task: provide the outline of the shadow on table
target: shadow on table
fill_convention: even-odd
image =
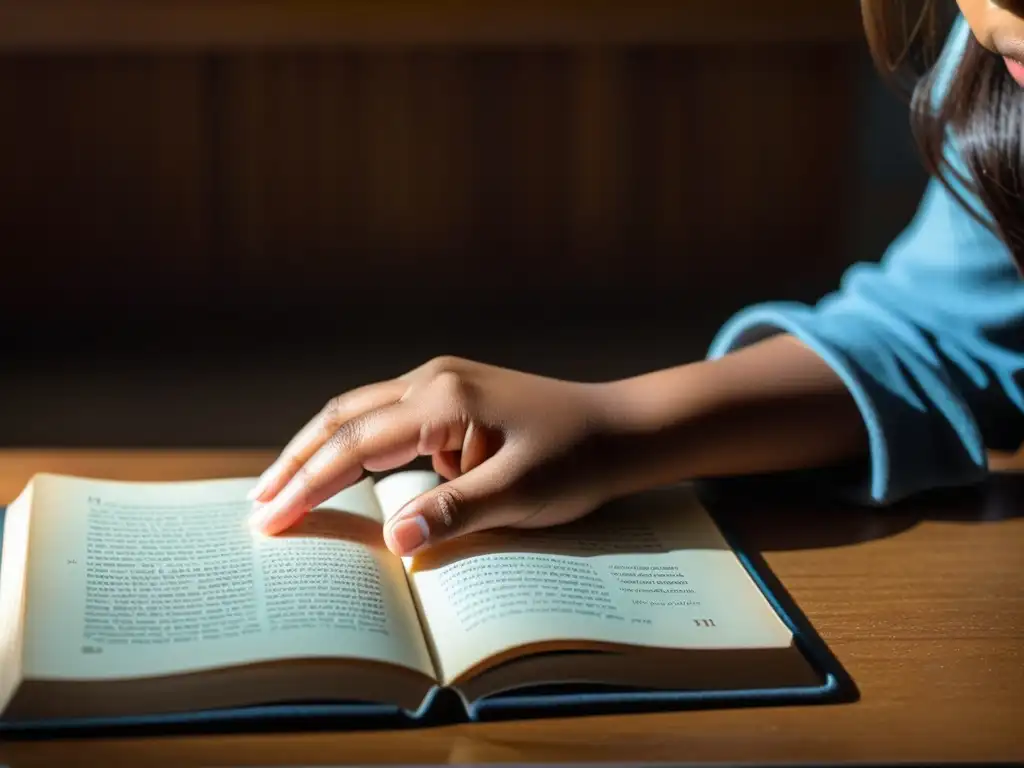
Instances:
[[[828,487],[809,483],[806,475],[795,474],[710,481],[698,484],[698,493],[731,543],[745,557],[764,590],[789,621],[806,655],[821,669],[834,676],[837,686],[834,703],[850,703],[860,699],[858,686],[764,558],[765,553],[846,546],[894,536],[923,522],[936,521],[957,524],[987,524],[1024,516],[1024,472],[994,473],[987,482],[976,486],[936,490],[884,507],[867,507],[838,503]],[[817,482],[828,482],[819,474]]]
[[[885,507],[864,507],[838,502],[826,492],[817,493],[795,478],[791,482],[783,477],[734,479],[705,483],[700,486],[700,495],[721,523],[741,533],[747,545],[763,552],[824,548],[856,544],[900,534],[923,522],[932,521],[969,524],[986,524],[1024,516],[1024,471],[994,473],[987,482],[975,486],[934,490]]]

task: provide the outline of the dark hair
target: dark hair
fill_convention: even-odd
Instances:
[[[1011,77],[999,56],[983,48],[971,34],[964,55],[953,71],[946,92],[936,94],[937,62],[945,36],[956,16],[956,5],[935,0],[861,0],[864,27],[874,62],[885,76],[910,97],[912,129],[928,171],[941,180],[975,217],[987,224],[1005,242],[1019,268],[1024,270],[1024,91]],[[948,165],[944,150],[948,134],[955,135],[967,178]],[[987,211],[978,211],[968,206],[951,183],[954,179],[976,194]]]

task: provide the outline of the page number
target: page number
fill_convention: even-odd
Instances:
[[[714,620],[705,618],[700,619],[693,619],[695,625],[702,628],[708,628],[716,626]]]

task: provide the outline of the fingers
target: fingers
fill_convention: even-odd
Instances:
[[[475,422],[469,422],[460,450],[440,451],[432,452],[432,464],[435,472],[449,481],[481,464],[500,449],[503,443],[503,436],[498,432],[482,428]]]
[[[275,535],[289,529],[301,520],[309,511],[360,479],[363,469],[358,465],[343,468],[332,474],[325,474],[313,477],[308,481],[304,478],[305,469],[299,471],[274,499],[264,505],[256,503],[249,523],[250,527],[268,535]]]
[[[398,401],[409,386],[407,382],[397,379],[355,389],[332,400],[291,439],[275,462],[264,472],[256,486],[250,494],[250,499],[261,502],[268,502],[277,495],[303,466],[331,437],[344,423],[366,413]]]
[[[390,550],[398,556],[409,556],[425,548],[474,531],[503,526],[514,521],[515,507],[509,502],[507,491],[512,481],[512,473],[504,456],[500,453],[474,469],[413,499],[389,520],[384,531],[385,542]]]
[[[422,400],[418,401],[403,401],[369,412],[342,424],[326,442],[292,476],[276,496],[256,510],[250,522],[252,526],[268,534],[276,534],[294,525],[309,511],[359,479],[365,466],[390,468],[406,462],[416,455],[454,449],[462,445],[467,423],[454,402],[447,405]]]
[[[452,480],[456,477],[462,474],[460,466],[461,455],[459,451],[443,451],[432,454],[432,465],[435,472],[447,480]]]
[[[492,444],[491,437],[495,434],[478,427],[475,423],[470,423],[466,432],[459,458],[459,474],[465,474],[481,464],[491,455],[495,453],[500,446]]]

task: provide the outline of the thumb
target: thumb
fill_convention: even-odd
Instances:
[[[389,519],[384,528],[384,538],[389,549],[398,556],[409,556],[425,548],[468,533],[499,526],[508,522],[507,505],[500,503],[507,494],[511,475],[505,463],[495,456],[470,471],[414,498]],[[504,507],[506,514],[500,514],[498,507]]]

